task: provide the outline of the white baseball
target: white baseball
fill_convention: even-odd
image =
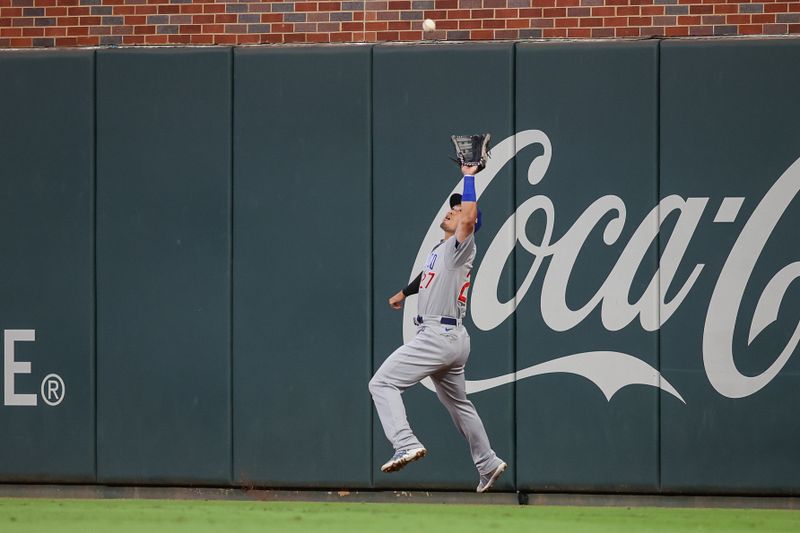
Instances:
[[[427,32],[436,30],[436,25],[434,21],[431,19],[425,19],[422,24],[422,26],[423,30]]]

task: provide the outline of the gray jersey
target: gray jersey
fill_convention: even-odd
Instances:
[[[470,284],[470,275],[476,252],[474,233],[470,235],[464,242],[458,243],[454,235],[438,244],[430,253],[422,273],[418,298],[418,315],[427,316],[443,316],[463,319],[466,314],[468,291]]]

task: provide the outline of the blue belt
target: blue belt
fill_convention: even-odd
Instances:
[[[443,317],[440,319],[440,323],[443,324],[449,325],[456,326],[458,325],[458,321],[454,318],[447,317]],[[418,315],[416,318],[416,324],[422,324],[423,322],[423,317]]]

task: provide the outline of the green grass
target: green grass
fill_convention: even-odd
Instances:
[[[599,533],[652,532],[748,532],[752,533],[800,531],[800,511],[770,510],[591,507],[567,507],[429,504],[321,503],[159,500],[90,500],[0,499],[0,533],[28,532],[67,533],[121,532],[178,533],[279,531],[284,532],[355,532],[364,531],[420,533],[426,531],[462,533],[517,532]]]

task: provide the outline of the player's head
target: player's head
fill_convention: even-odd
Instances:
[[[450,210],[446,214],[440,225],[440,228],[447,233],[454,234],[460,220],[462,195],[458,193],[453,193],[449,198]],[[475,233],[477,233],[481,226],[482,222],[482,215],[479,209],[475,226]]]

